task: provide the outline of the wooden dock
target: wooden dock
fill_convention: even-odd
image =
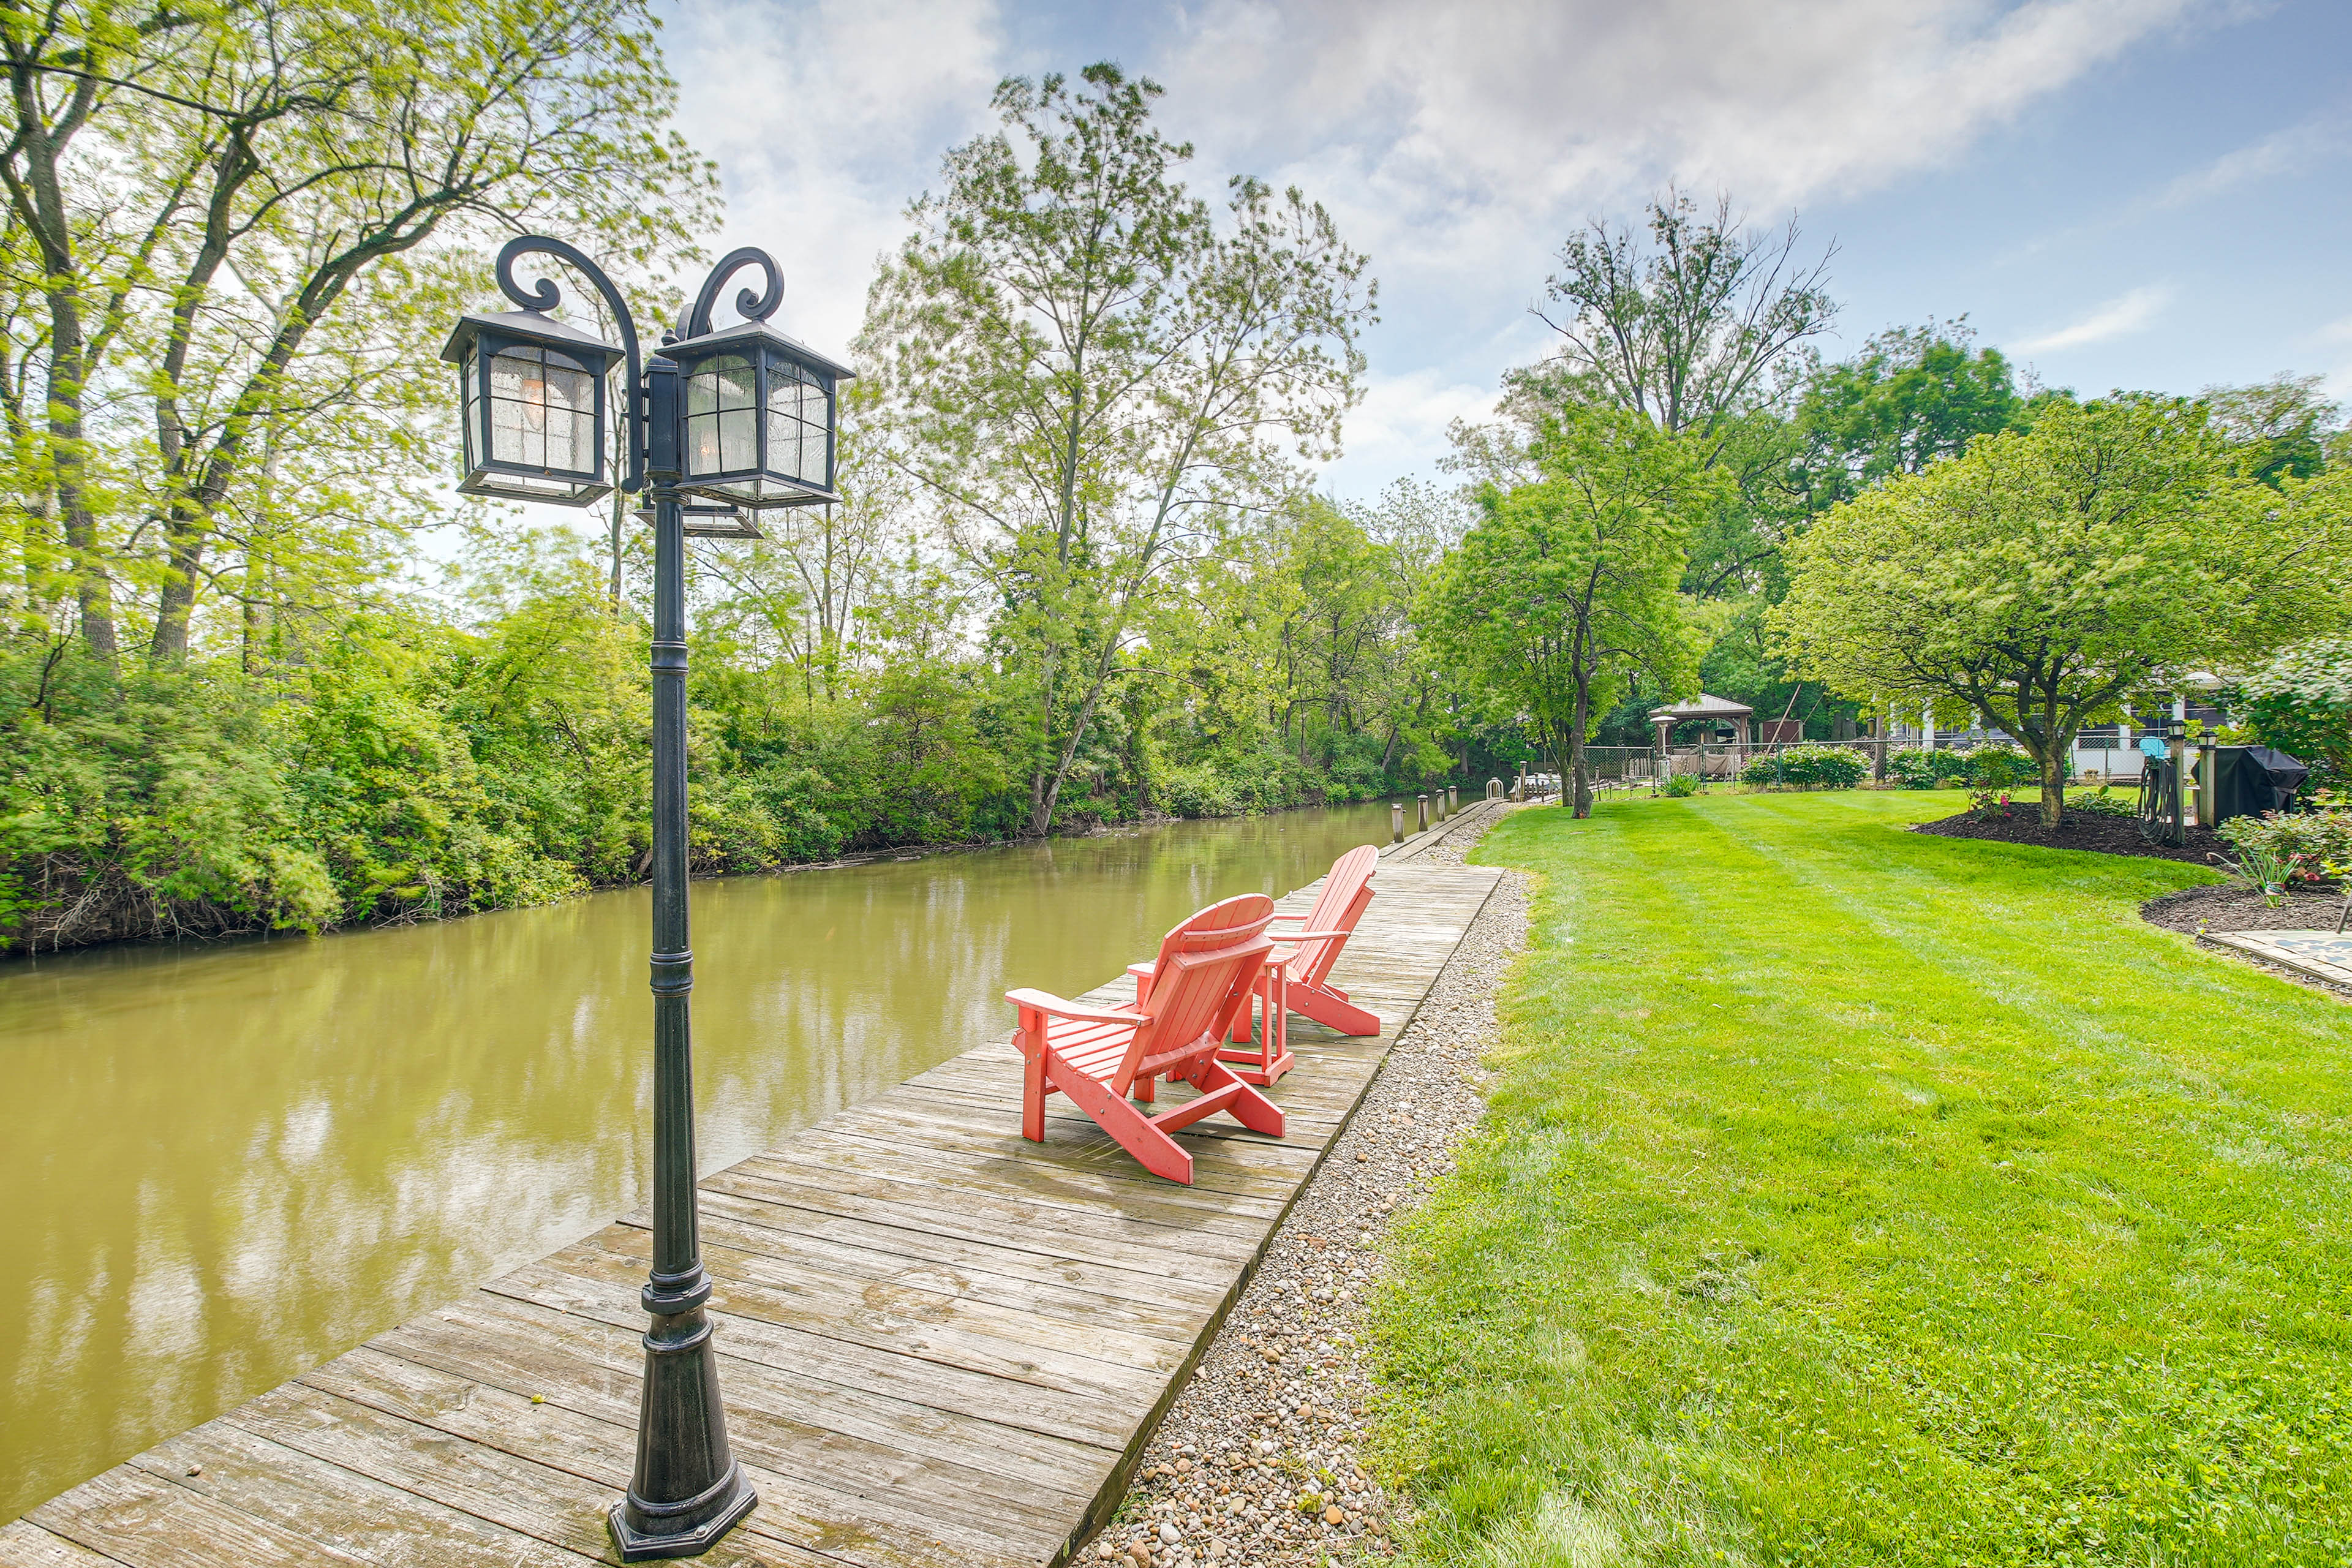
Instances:
[[[1300,1064],[1273,1092],[1288,1122],[1278,1142],[1215,1118],[1179,1133],[1197,1161],[1192,1188],[1152,1179],[1059,1100],[1043,1146],[1020,1139],[1018,1057],[1005,1034],[703,1182],[702,1234],[731,1440],[761,1498],[756,1510],[702,1562],[814,1568],[1055,1564],[1108,1516],[1150,1434],[1373,1076],[1499,877],[1419,858],[1443,835],[1495,808],[1485,803],[1386,853],[1372,901],[1333,977],[1388,1026],[1379,1039],[1345,1039],[1294,1016],[1289,1037]],[[0,1563],[11,1568],[257,1568],[298,1563],[536,1568],[614,1561],[603,1514],[632,1474],[649,1238],[641,1216],[624,1219],[154,1447],[0,1526]],[[1281,901],[1305,910],[1311,889]]]

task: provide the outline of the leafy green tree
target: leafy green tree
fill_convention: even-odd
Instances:
[[[1328,763],[1332,737],[1359,733],[1365,719],[1360,704],[1375,664],[1395,634],[1402,606],[1389,595],[1394,576],[1385,551],[1359,524],[1328,501],[1307,497],[1288,526],[1283,572],[1298,589],[1293,607],[1279,629],[1278,667],[1283,684],[1281,726],[1284,741],[1303,755],[1317,752]]]
[[[2317,475],[2329,460],[2329,450],[2345,434],[2343,408],[2325,396],[2323,377],[2281,375],[2265,382],[2239,387],[2210,386],[2201,395],[2216,426],[2251,477],[2276,489],[2287,479],[2308,479]]]
[[[1220,216],[1175,178],[1192,149],[1165,140],[1150,121],[1158,86],[1097,63],[1079,78],[1008,79],[994,95],[1001,128],[948,153],[941,189],[913,205],[917,231],[875,280],[858,350],[875,368],[885,405],[878,452],[921,485],[948,538],[995,591],[993,631],[1006,680],[1027,685],[1029,830],[1045,833],[1089,733],[1125,675],[1150,604],[1171,567],[1206,547],[1234,510],[1272,505],[1297,486],[1291,453],[1331,453],[1362,368],[1355,337],[1371,311],[1363,258],[1344,247],[1328,213],[1299,194],[1234,178]]]
[[[365,0],[328,7],[246,0],[219,6],[67,5],[6,12],[0,34],[15,121],[0,163],[15,246],[39,262],[39,342],[19,363],[40,363],[48,413],[15,488],[55,501],[89,646],[113,657],[118,573],[155,605],[150,655],[164,664],[185,657],[198,600],[319,561],[306,525],[322,519],[329,562],[348,557],[350,538],[425,510],[425,480],[441,474],[443,375],[428,351],[473,276],[466,247],[525,223],[556,226],[634,262],[683,238],[711,209],[716,180],[666,124],[673,96],[642,0],[491,0],[454,9],[422,0]],[[222,580],[213,554],[225,542],[247,556],[241,582]]]
[[[2248,725],[2262,743],[2284,751],[2321,771],[2335,786],[2352,776],[2352,639],[2319,638],[2284,650],[2241,682],[2246,702]]]
[[[1880,332],[1850,360],[1811,363],[1774,405],[1749,411],[1726,425],[1717,464],[1733,481],[1696,532],[1684,589],[1699,599],[1727,599],[1738,607],[1702,664],[1706,689],[1748,702],[1771,717],[1786,712],[1800,683],[1773,653],[1763,632],[1764,611],[1787,590],[1784,546],[1830,507],[1885,481],[1956,455],[1976,436],[2019,426],[2026,413],[2005,358],[1993,349],[1974,349],[1965,323],[1930,324]]]
[[[1353,513],[1367,533],[1382,547],[1389,576],[1387,594],[1394,619],[1391,633],[1370,668],[1359,700],[1381,741],[1377,769],[1381,774],[1422,780],[1443,771],[1449,761],[1442,744],[1454,739],[1455,720],[1465,709],[1466,681],[1433,655],[1415,615],[1427,586],[1470,524],[1469,510],[1461,492],[1410,479],[1392,481],[1371,504]]]
[[[1699,599],[1777,593],[1781,542],[1803,522],[1804,508],[1789,495],[1785,480],[1803,445],[1788,411],[1810,356],[1805,345],[1832,324],[1837,308],[1826,287],[1830,254],[1801,258],[1795,220],[1776,234],[1749,228],[1724,195],[1709,213],[1671,188],[1650,204],[1643,231],[1595,219],[1566,242],[1536,313],[1559,335],[1555,356],[1506,377],[1505,412],[1518,426],[1456,430],[1456,467],[1506,488],[1532,477],[1529,434],[1545,413],[1583,402],[1629,409],[1694,442],[1706,466],[1727,477],[1693,521],[1684,587]]]
[[[2198,405],[2137,395],[2043,407],[2031,428],[1978,438],[1964,456],[1895,479],[1834,509],[1791,546],[1792,581],[1771,622],[1799,671],[1871,705],[1930,701],[1971,711],[2017,739],[2039,767],[2043,822],[2059,822],[2071,744],[2082,727],[2114,712],[2124,698],[2191,670],[2242,660],[2342,619],[2341,585],[2352,526],[2344,484],[2291,484],[2283,498],[2243,476]]]
[[[1773,400],[1722,423],[1715,463],[1735,480],[1695,539],[1685,590],[1702,598],[1758,595],[1773,601],[1786,586],[1781,549],[1824,510],[1891,477],[1915,472],[1961,451],[1974,436],[2019,426],[2027,413],[2005,358],[1995,349],[1975,349],[1964,322],[1894,329],[1873,337],[1851,360],[1825,363],[1808,359],[1778,387]]]
[[[860,611],[870,603],[887,569],[887,515],[853,499],[849,505],[806,508],[773,513],[761,524],[767,539],[750,545],[722,545],[698,554],[698,569],[706,585],[698,627],[730,627],[742,642],[747,656],[787,662],[796,673],[805,701],[842,699],[859,661]]]
[[[1960,454],[1976,436],[2017,427],[2025,412],[2006,358],[1996,349],[1971,349],[1972,335],[1962,322],[1897,328],[1875,335],[1853,359],[1822,366],[1808,378],[1793,419],[1805,446],[1787,481],[1807,513],[1816,514],[1895,476],[1920,474],[1933,463]]]
[[[1573,782],[1568,801],[1580,817],[1591,815],[1591,790],[1584,747],[1593,721],[1615,705],[1637,672],[1664,693],[1687,690],[1695,671],[1676,592],[1691,523],[1710,486],[1698,452],[1631,409],[1583,406],[1546,418],[1530,450],[1541,478],[1505,489],[1489,484],[1479,494],[1482,515],[1431,585],[1424,618],[1442,656],[1474,675],[1491,701],[1523,714]]]
[[[1147,625],[1148,665],[1133,686],[1151,702],[1157,756],[1180,766],[1207,766],[1225,772],[1252,766],[1251,758],[1280,748],[1284,698],[1279,653],[1280,632],[1302,605],[1298,585],[1282,570],[1283,542],[1279,520],[1258,531],[1234,531],[1213,553],[1198,557],[1171,577],[1170,592],[1156,598]]]
[[[886,843],[948,842],[974,836],[975,830],[1001,832],[989,815],[993,805],[1007,798],[1013,782],[1004,748],[992,744],[982,717],[991,672],[959,645],[954,634],[961,589],[953,578],[938,565],[915,563],[894,574],[864,615],[875,623],[867,642],[878,657],[860,689],[872,721],[866,729],[877,748],[876,812]]]
[[[1836,308],[1826,289],[1829,253],[1808,264],[1797,257],[1799,235],[1794,220],[1779,235],[1752,231],[1737,216],[1727,195],[1704,216],[1693,199],[1672,188],[1648,206],[1646,244],[1629,228],[1595,220],[1566,241],[1537,314],[1559,335],[1559,350],[1551,365],[1580,396],[1639,412],[1669,434],[1696,436],[1712,463],[1726,423],[1768,401],[1774,367],[1799,344],[1830,328]],[[1543,402],[1543,367],[1520,384]]]

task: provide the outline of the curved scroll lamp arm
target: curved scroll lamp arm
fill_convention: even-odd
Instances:
[[[634,494],[643,488],[646,441],[640,399],[644,369],[634,320],[623,297],[600,268],[574,246],[550,237],[524,234],[507,242],[496,258],[497,282],[505,297],[521,308],[547,314],[561,302],[562,295],[553,280],[541,277],[531,292],[525,292],[514,279],[514,263],[523,256],[541,253],[558,258],[584,277],[613,311],[625,351],[625,387],[622,400],[624,428],[626,432],[627,473],[619,489]]]
[[[723,257],[707,278],[689,311],[682,336],[691,338],[707,334],[712,330],[711,312],[727,279],[743,267],[757,264],[764,274],[764,291],[755,295],[749,288],[738,292],[735,308],[747,321],[764,321],[773,314],[783,296],[784,281],[777,263],[761,248],[748,247],[739,248]]]

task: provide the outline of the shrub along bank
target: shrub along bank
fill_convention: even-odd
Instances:
[[[1963,787],[2000,789],[2028,784],[2037,776],[2032,758],[2016,747],[1987,744],[1965,751],[1892,751],[1885,761],[1887,781],[1913,789]]]
[[[1804,787],[1854,788],[1871,774],[1871,759],[1856,749],[1839,747],[1803,746],[1789,748],[1773,754],[1754,758],[1741,770],[1740,781],[1752,785],[1784,785]]]
[[[397,922],[527,905],[644,879],[648,864],[650,705],[641,628],[585,602],[530,601],[475,632],[410,616],[356,617],[299,660],[247,674],[233,659],[115,673],[65,642],[0,643],[0,952],[117,940]],[[1029,820],[1017,764],[1024,716],[998,706],[981,668],[941,659],[884,668],[824,691],[797,672],[708,658],[689,678],[690,852],[696,874],[751,871],[867,848],[1017,838]],[[1386,784],[1376,742],[1341,737],[1317,757],[1234,739],[1203,745],[1114,712],[1100,722],[1064,795],[1056,827],[1079,831],[1150,815],[1224,816],[1370,797]]]

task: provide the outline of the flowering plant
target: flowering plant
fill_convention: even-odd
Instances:
[[[1979,788],[1971,791],[1969,816],[1977,821],[2007,820],[2014,815],[2012,797],[2007,790],[1990,788]]]

